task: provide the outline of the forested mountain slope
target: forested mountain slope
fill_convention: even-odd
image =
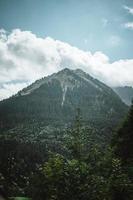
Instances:
[[[36,82],[19,92],[14,96],[8,99],[4,100],[0,102],[0,128],[1,132],[13,129],[19,126],[19,131],[23,130],[25,127],[29,127],[30,130],[34,128],[35,131],[38,127],[40,132],[41,127],[51,126],[56,127],[63,126],[70,123],[74,120],[77,107],[80,108],[82,116],[83,123],[102,129],[106,127],[111,130],[123,117],[129,108],[126,106],[112,89],[96,79],[95,79],[88,74],[79,69],[75,70],[65,69],[63,70],[49,76],[36,81]]]

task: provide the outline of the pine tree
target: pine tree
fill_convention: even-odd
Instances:
[[[132,163],[133,161],[133,103],[132,103],[129,113],[126,119],[121,127],[118,131],[116,136],[114,140],[114,147],[115,151],[114,149],[116,155],[126,164],[127,163]]]
[[[84,145],[84,134],[85,136],[84,131],[85,131],[82,126],[81,121],[82,121],[80,109],[78,108],[77,107],[77,112],[74,123],[73,128],[69,130],[67,134],[68,136],[67,140],[66,143],[67,141],[67,146],[71,153],[71,157],[75,159],[80,160],[83,158]]]

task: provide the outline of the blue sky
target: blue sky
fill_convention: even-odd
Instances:
[[[127,86],[133,86],[133,0],[51,0],[0,0],[0,99],[7,98],[28,85],[38,79],[67,67],[71,69],[80,68],[99,80],[112,87],[129,85]]]
[[[68,43],[72,45],[76,46],[81,49],[86,50],[93,52],[97,51],[101,51],[107,55],[113,61],[120,59],[129,59],[133,57],[133,29],[124,27],[124,24],[128,23],[133,21],[133,16],[128,10],[124,8],[124,6],[133,7],[133,0],[118,0],[114,1],[108,0],[0,0],[0,27],[5,29],[7,31],[18,28],[22,30],[27,30],[31,31],[35,34],[40,37],[46,37],[48,36]]]

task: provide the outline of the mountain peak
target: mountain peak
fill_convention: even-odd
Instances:
[[[58,72],[62,72],[67,73],[73,71],[68,68],[65,68],[60,71]]]
[[[104,85],[104,84],[90,76],[90,75],[84,72],[83,70],[79,69],[72,70],[68,68],[65,68],[60,71],[49,76],[48,76],[36,81],[36,82],[19,92],[20,95],[27,95],[38,89],[40,87],[45,84],[49,84],[54,82],[57,81],[60,85],[62,89],[63,93],[66,93],[67,89],[73,90],[73,88],[78,88],[83,86],[81,85],[85,85],[97,90],[101,90],[106,87],[108,87]]]
[[[55,74],[69,74],[67,75],[72,74],[85,74],[83,75],[87,74],[82,70],[80,68],[73,70],[69,68],[65,68],[60,71]]]
[[[58,72],[54,74],[53,79],[54,77],[63,76],[68,76],[73,75],[73,70],[72,70],[68,68],[65,68],[63,69]]]
[[[37,81],[28,87],[19,92],[18,94],[12,98],[5,100],[4,103],[0,104],[0,110],[1,118],[3,115],[3,110],[5,109],[3,118],[1,124],[3,124],[4,119],[7,119],[8,115],[12,122],[11,127],[14,122],[14,118],[17,119],[18,125],[21,124],[22,118],[26,119],[25,123],[27,123],[27,120],[31,120],[31,124],[34,121],[38,123],[43,123],[46,125],[62,124],[71,122],[74,118],[77,107],[81,109],[83,119],[87,122],[93,123],[94,121],[98,121],[98,123],[102,123],[109,119],[120,119],[126,111],[127,109],[126,105],[124,104],[112,89],[107,86],[96,79],[95,79],[88,74],[79,69],[75,70],[71,70],[66,68],[59,72],[43,78]],[[12,120],[10,116],[14,116]]]

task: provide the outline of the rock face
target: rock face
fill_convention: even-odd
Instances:
[[[131,105],[131,103],[133,99],[133,87],[126,86],[124,87],[118,87],[114,88],[114,90],[120,97],[125,104],[130,105]]]
[[[71,123],[74,119],[76,114],[76,109],[80,108],[82,116],[84,123],[89,124],[95,124],[100,127],[101,124],[107,125],[108,123],[111,128],[121,120],[127,111],[127,107],[121,100],[118,96],[112,89],[96,79],[95,79],[88,74],[79,69],[75,70],[66,69],[63,70],[49,76],[36,81],[36,82],[19,92],[14,96],[8,99],[4,100],[0,102],[0,124],[1,130],[8,130],[14,128],[19,125],[21,128],[26,124],[32,124],[32,126],[42,126],[40,125],[46,126],[50,125],[55,126]]]

